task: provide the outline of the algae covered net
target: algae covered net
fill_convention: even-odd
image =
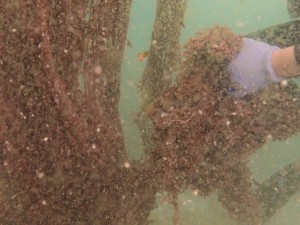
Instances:
[[[300,131],[299,88],[293,82],[272,85],[253,95],[237,99],[227,93],[229,79],[226,66],[239,53],[241,45],[241,36],[235,34],[227,27],[217,26],[199,32],[188,41],[181,58],[179,41],[187,0],[157,0],[156,19],[153,26],[152,41],[147,65],[140,84],[142,101],[137,121],[145,146],[145,158],[140,161],[132,161],[127,157],[118,106],[120,95],[121,69],[130,16],[131,0],[52,1],[38,0],[10,1],[6,0],[0,6],[0,179],[0,224],[7,225],[84,225],[88,224],[135,225],[151,224],[149,214],[156,206],[156,193],[165,193],[166,199],[174,208],[173,224],[180,224],[178,197],[180,193],[188,189],[196,190],[198,195],[206,196],[215,191],[219,191],[219,200],[230,215],[242,224],[262,224],[295,193],[300,185],[298,164],[290,165],[272,176],[266,183],[256,187],[247,164],[250,155],[270,139],[284,140]],[[268,33],[271,39],[274,27],[253,35],[258,38]],[[298,26],[296,20],[292,25],[283,23],[281,29]],[[178,71],[177,81],[171,85],[173,71]]]

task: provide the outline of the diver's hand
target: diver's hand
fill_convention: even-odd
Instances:
[[[246,38],[243,38],[243,45],[241,50],[237,57],[231,61],[228,67],[228,70],[230,74],[231,82],[231,86],[228,91],[235,97],[242,97],[248,94],[252,94],[268,85],[273,82],[278,82],[282,80],[282,78],[276,76],[273,70],[272,65],[272,55],[275,50],[279,48],[269,45],[265,43]]]

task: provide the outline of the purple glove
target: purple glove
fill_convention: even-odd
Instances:
[[[271,63],[272,53],[279,47],[272,46],[265,43],[246,38],[243,38],[243,44],[242,48],[240,52],[235,59],[231,61],[228,67],[228,70],[231,75],[231,86],[228,91],[234,96],[239,98],[245,96],[245,95],[254,93],[260,89],[264,88],[269,84],[273,82],[280,82],[282,79],[276,76],[273,70]]]

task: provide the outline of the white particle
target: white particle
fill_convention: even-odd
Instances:
[[[288,85],[288,81],[286,80],[282,80],[280,83],[281,88],[282,87],[286,87]]]
[[[46,200],[43,200],[42,203],[44,205],[48,204],[47,203]]]
[[[92,144],[92,149],[96,149],[96,144]]]
[[[39,179],[43,178],[44,177],[44,173],[42,172],[36,171],[36,174]]]
[[[54,102],[57,104],[59,104],[59,98],[56,94],[54,97]]]
[[[99,65],[97,65],[94,70],[95,73],[99,75],[102,73],[102,67]]]
[[[198,114],[201,115],[203,114],[203,111],[202,110],[198,110]]]
[[[42,140],[46,142],[47,142],[49,138],[47,137],[46,137]]]
[[[268,134],[266,138],[269,140],[273,139],[273,138],[272,134]]]
[[[125,162],[124,165],[125,168],[129,169],[131,166],[129,162]]]
[[[237,25],[239,27],[243,27],[245,25],[241,22],[238,22]]]
[[[98,127],[97,130],[98,134],[99,133],[101,129]]]
[[[68,50],[66,49],[64,49],[64,53],[68,53]]]
[[[6,166],[4,167],[8,166],[8,162],[6,161],[4,161],[3,166]]]
[[[167,116],[168,116],[168,114],[163,112],[162,114],[161,112],[161,118],[163,118]]]
[[[228,121],[230,120],[226,121],[226,125],[229,126],[230,125],[230,121]]]
[[[15,28],[11,28],[13,29],[11,30],[13,33],[17,31]]]
[[[200,190],[197,189],[193,190],[193,194],[197,196],[198,194],[199,196],[199,191]]]

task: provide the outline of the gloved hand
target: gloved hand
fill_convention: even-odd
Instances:
[[[272,68],[271,62],[272,58],[272,53],[278,48],[274,46],[269,45],[265,43],[246,38],[243,38],[243,45],[241,50],[237,57],[231,61],[228,67],[228,70],[230,74],[231,82],[231,86],[229,89],[229,93],[236,97],[242,97],[248,94],[251,94],[265,87],[269,84],[273,82],[279,82],[283,79],[276,76]]]

